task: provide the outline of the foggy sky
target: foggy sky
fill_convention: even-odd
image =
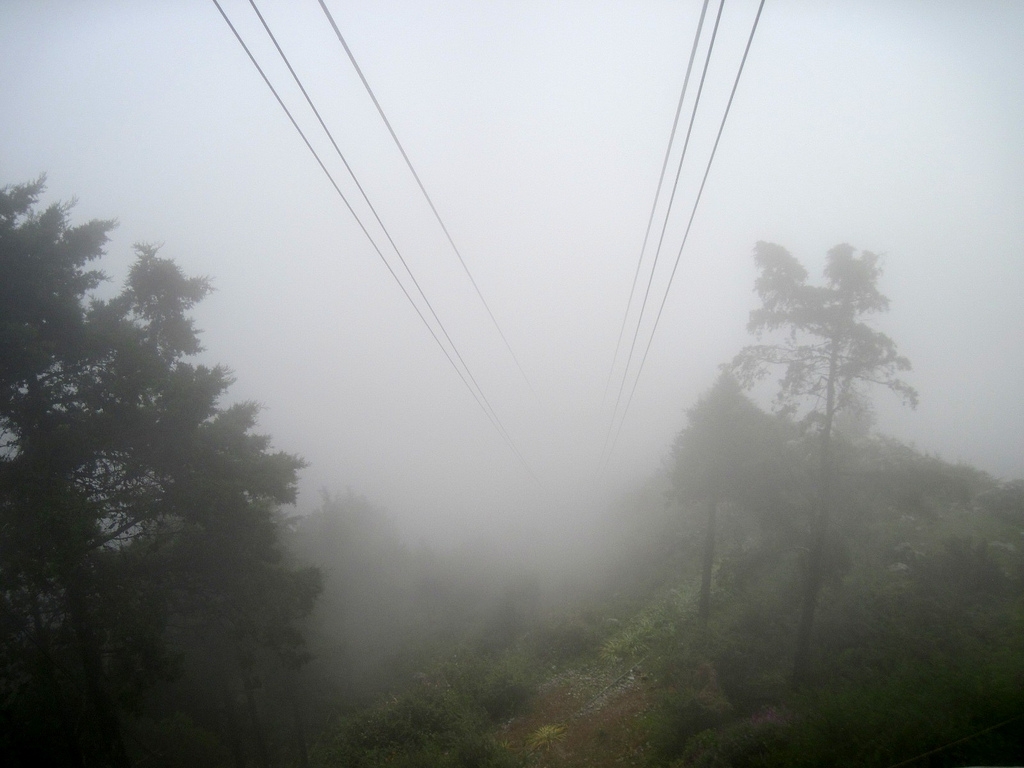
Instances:
[[[691,404],[748,338],[746,316],[755,304],[751,250],[758,239],[781,243],[819,277],[826,250],[841,241],[885,255],[882,284],[893,310],[875,321],[912,361],[921,406],[904,412],[886,392],[875,392],[880,429],[952,461],[965,460],[1004,478],[1024,476],[1024,142],[1024,5],[1017,3],[768,2],[629,418],[606,471],[597,467],[612,405],[602,398],[700,8],[699,2],[330,2],[332,11],[525,370],[534,391],[523,382],[314,0],[258,3],[403,253],[539,483],[508,449],[437,348],[210,2],[56,2],[5,0],[0,12],[0,185],[48,175],[47,201],[80,198],[73,219],[118,218],[104,267],[116,285],[124,278],[134,241],[156,242],[190,274],[210,275],[217,291],[196,310],[209,362],[227,364],[238,378],[230,397],[264,403],[261,425],[279,448],[306,456],[301,505],[313,505],[319,488],[352,489],[391,509],[409,536],[451,541],[506,529],[554,531],[622,484],[657,469]],[[728,2],[654,287],[657,302],[676,253],[756,8],[754,2]],[[245,1],[222,3],[348,195],[353,191]]]

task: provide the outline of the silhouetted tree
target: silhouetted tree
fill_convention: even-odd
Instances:
[[[763,306],[752,311],[747,329],[759,337],[766,331],[785,330],[784,338],[776,343],[747,346],[735,358],[729,368],[743,385],[749,387],[777,365],[784,369],[776,401],[784,410],[793,411],[802,403],[811,403],[805,424],[818,430],[819,454],[817,506],[812,525],[793,674],[795,684],[805,682],[810,668],[810,646],[816,605],[824,574],[824,558],[832,497],[833,464],[832,437],[837,413],[859,407],[861,384],[878,383],[901,396],[905,403],[916,406],[917,392],[897,376],[910,368],[909,360],[898,354],[896,345],[888,336],[866,325],[862,317],[887,310],[890,302],[876,287],[882,271],[875,253],[863,252],[857,257],[851,245],[837,245],[828,252],[823,286],[808,285],[806,269],[782,246],[760,241],[753,250],[759,274],[754,286]]]
[[[314,578],[281,571],[275,579],[264,577],[274,564],[275,531],[267,522],[275,505],[293,500],[299,458],[269,451],[267,439],[250,433],[257,409],[250,404],[221,410],[217,402],[231,381],[226,370],[185,361],[201,349],[189,310],[210,291],[206,278],[186,278],[174,263],[157,255],[155,247],[140,245],[122,293],[106,301],[89,298],[104,276],[86,266],[100,256],[114,222],[98,221],[71,227],[66,204],[35,211],[44,180],[0,189],[0,615],[3,706],[0,745],[17,763],[130,764],[120,716],[124,708],[137,706],[142,692],[175,669],[164,640],[169,617],[197,610],[201,597],[258,623],[250,642],[294,641],[288,621],[308,608],[310,587],[282,598],[290,607],[278,609],[280,583]],[[217,551],[199,559],[190,544],[197,540]],[[245,606],[235,582],[245,579]],[[220,571],[203,570],[214,559]]]
[[[688,424],[676,439],[673,449],[675,465],[673,477],[677,495],[683,499],[705,502],[707,506],[699,610],[699,617],[705,624],[710,614],[711,580],[715,557],[717,512],[720,503],[725,501],[751,509],[766,503],[780,481],[779,452],[782,446],[775,419],[762,411],[744,394],[733,376],[723,372],[710,391],[687,412]]]

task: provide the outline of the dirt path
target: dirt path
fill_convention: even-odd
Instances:
[[[638,666],[623,674],[623,669],[595,665],[561,673],[543,685],[535,698],[530,712],[507,723],[496,736],[515,752],[533,755],[535,765],[547,768],[560,768],[572,766],[639,766],[645,764],[646,735],[639,718],[651,706],[652,694],[646,677]],[[545,745],[531,749],[531,736],[544,726],[562,726],[564,731],[552,734]]]

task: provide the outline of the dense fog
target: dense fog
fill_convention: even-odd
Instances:
[[[643,3],[171,2],[8,0],[0,11],[0,276],[0,437],[0,571],[4,728],[0,748],[25,765],[59,754],[68,764],[377,765],[597,764],[582,745],[620,738],[635,765],[743,764],[726,735],[707,748],[694,734],[770,724],[765,749],[791,760],[789,727],[813,730],[809,693],[857,686],[893,703],[959,652],[976,678],[940,680],[938,698],[1021,674],[1019,654],[999,655],[1019,639],[1024,459],[1024,261],[1024,8],[1014,3]],[[878,749],[879,766],[998,720],[1020,697],[999,688],[992,701]],[[454,736],[369,737],[382,722],[419,717],[417,690],[452,718]],[[585,708],[628,678],[642,705],[599,724]],[[571,718],[551,701],[572,670],[590,681]],[[1013,755],[1020,738],[1001,731],[963,759]],[[914,682],[892,692],[873,677],[904,664]],[[922,642],[935,652],[919,668],[901,654]],[[64,731],[68,748],[38,746]],[[851,719],[855,696],[834,704]]]
[[[883,254],[892,312],[878,321],[915,364],[913,381],[925,395],[917,412],[886,411],[888,431],[952,460],[967,460],[1005,477],[1021,475],[1021,282],[1020,13],[1012,3],[976,8],[776,3],[766,6],[645,369],[610,463],[597,471],[612,406],[603,396],[698,18],[699,4],[450,5],[441,11],[414,3],[346,4],[331,11],[530,381],[527,387],[317,4],[263,4],[261,11],[538,483],[531,478],[463,385],[336,194],[212,3],[11,3],[3,13],[4,184],[48,174],[47,200],[80,199],[75,218],[118,218],[104,270],[122,280],[135,241],[156,242],[190,274],[209,275],[217,291],[196,310],[208,361],[226,364],[237,374],[231,397],[262,402],[261,423],[279,447],[306,457],[300,504],[314,505],[320,490],[357,490],[389,508],[410,537],[452,542],[503,527],[533,527],[650,471],[664,455],[687,407],[747,338],[755,241],[779,242],[815,269],[839,241]],[[757,6],[739,2],[724,11],[650,302],[661,300]],[[244,1],[222,5],[369,227],[374,222],[252,11]],[[716,8],[710,8],[668,174],[675,168]]]

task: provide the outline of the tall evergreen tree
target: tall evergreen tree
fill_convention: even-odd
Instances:
[[[226,368],[197,365],[187,360],[201,349],[189,310],[210,291],[207,279],[188,277],[150,246],[140,246],[122,293],[105,302],[90,297],[104,275],[87,267],[102,254],[113,221],[95,221],[72,227],[67,204],[36,210],[44,179],[0,190],[0,629],[5,652],[0,655],[0,689],[3,693],[0,747],[18,764],[130,765],[121,716],[156,679],[170,675],[174,666],[165,644],[168,616],[193,610],[200,597],[229,599],[232,581],[255,572],[213,574],[198,584],[195,559],[174,557],[197,538],[216,543],[219,559],[274,564],[274,529],[267,525],[270,508],[294,499],[298,457],[270,452],[266,438],[251,434],[256,410],[251,404],[221,410],[217,404],[231,381]],[[283,626],[308,607],[305,592],[315,593],[315,579],[301,576],[309,583],[291,611],[282,612]],[[272,593],[280,579],[246,584],[256,603]]]
[[[805,683],[810,671],[812,634],[815,610],[824,575],[824,559],[832,504],[834,468],[832,444],[836,415],[859,407],[863,384],[880,384],[900,396],[907,405],[916,406],[918,393],[898,376],[911,368],[909,361],[898,353],[894,340],[866,324],[864,317],[888,310],[889,301],[876,287],[882,270],[877,255],[863,251],[859,257],[850,245],[837,245],[828,252],[822,287],[807,284],[808,271],[782,246],[760,241],[753,250],[759,274],[754,287],[763,305],[751,312],[748,330],[759,338],[766,332],[785,331],[781,340],[773,344],[759,344],[746,347],[732,361],[730,369],[742,384],[748,388],[774,368],[782,367],[777,403],[785,410],[794,411],[802,404],[810,403],[805,423],[817,431],[819,442],[818,491],[803,591],[793,677],[795,684]]]

